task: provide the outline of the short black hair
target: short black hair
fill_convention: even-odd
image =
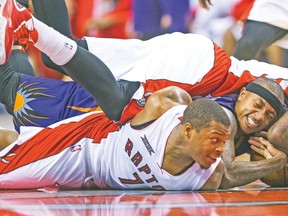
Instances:
[[[183,120],[182,118],[181,124],[190,123],[195,130],[198,131],[203,128],[207,128],[212,123],[210,122],[214,121],[223,125],[227,127],[229,127],[231,124],[230,120],[227,114],[221,106],[216,102],[208,99],[202,98],[203,99],[198,99],[190,103],[185,110],[183,116]]]

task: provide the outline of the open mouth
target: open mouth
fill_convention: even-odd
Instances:
[[[246,116],[246,125],[250,128],[255,128],[259,126],[254,119],[248,116]]]
[[[218,157],[219,156],[213,156],[209,155],[208,160],[209,158],[209,161],[211,164],[216,162]]]

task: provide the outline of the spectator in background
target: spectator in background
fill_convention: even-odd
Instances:
[[[190,23],[192,19],[192,16],[190,12],[191,7],[190,2],[190,0],[167,0],[170,4],[170,12],[172,20],[172,21],[171,25],[169,29],[169,33],[176,32],[188,33],[189,31]]]
[[[264,21],[265,19],[269,22],[274,23],[273,19],[281,21],[279,25],[285,27],[285,21],[287,27],[287,20],[280,17],[285,15],[276,15],[276,17],[279,16],[279,18],[267,18],[261,18],[261,13],[264,13],[265,8],[268,8],[268,11],[274,7],[272,2],[268,1],[261,1],[254,4],[255,0],[239,0],[234,6],[232,10],[231,15],[235,20],[235,24],[230,28],[226,32],[224,36],[224,42],[223,47],[228,55],[234,55],[234,50],[238,40],[242,37],[243,31],[244,31],[243,39],[240,40],[238,47],[235,51],[236,55],[241,58],[244,58],[244,60],[257,59],[261,61],[265,61],[277,65],[287,67],[288,63],[287,62],[288,58],[284,55],[288,48],[287,43],[284,39],[275,43],[274,39],[272,39],[270,34],[277,38],[277,34],[283,35],[281,28],[277,31],[277,27],[272,27],[274,26],[263,22],[256,21],[261,19]],[[281,9],[283,14],[285,10],[288,12],[288,10],[284,7]],[[259,37],[258,39],[258,34],[264,34],[265,37]],[[253,6],[252,15],[249,15]],[[272,31],[278,32],[275,36]],[[268,31],[268,37],[266,37],[266,30]],[[280,7],[276,5],[276,11]],[[244,25],[249,27],[243,29]],[[263,24],[262,33],[261,32],[261,27]],[[256,32],[256,34],[252,33],[251,31]],[[254,26],[258,26],[257,28]],[[241,49],[245,49],[245,51]]]
[[[94,0],[94,4],[93,15],[91,19],[87,23],[87,30],[89,36],[93,36],[105,38],[118,38],[125,39],[129,38],[127,30],[127,26],[131,18],[131,12],[132,0]]]
[[[147,40],[151,38],[162,34],[176,32],[180,32],[185,33],[189,32],[190,20],[191,20],[190,7],[190,0],[145,0],[147,1],[139,0],[134,0],[133,8],[133,29],[135,33],[135,37],[143,40]]]
[[[74,37],[80,39],[85,36],[87,36],[88,31],[87,26],[88,21],[93,18],[93,14],[94,0],[65,0],[67,6],[68,12],[70,18],[71,28],[73,36]]]
[[[135,37],[143,40],[147,40],[153,37],[166,33],[171,26],[172,20],[169,10],[169,0],[133,0],[133,29],[135,32]]]
[[[209,10],[202,8],[201,0],[192,0],[193,9],[195,14],[191,28],[192,33],[200,34],[210,38],[218,44],[218,45],[223,46],[223,36],[225,31],[234,24],[234,20],[230,15],[233,6],[237,0],[223,0],[211,1],[216,3],[211,7],[210,6]]]

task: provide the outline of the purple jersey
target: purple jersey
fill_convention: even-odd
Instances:
[[[92,111],[99,110],[99,106],[90,94],[78,84],[74,82],[69,82],[53,79],[45,79],[23,75],[18,87],[14,108],[14,114],[13,119],[15,130],[19,132],[19,126],[37,126],[44,127],[64,119]]]

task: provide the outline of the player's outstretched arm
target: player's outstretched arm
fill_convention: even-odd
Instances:
[[[286,154],[280,151],[273,148],[266,143],[266,150],[258,153],[262,154],[265,158],[265,155],[267,159],[260,161],[235,161],[235,149],[234,142],[235,132],[237,129],[236,122],[235,118],[230,115],[232,123],[234,127],[232,131],[230,139],[228,140],[226,144],[224,153],[222,157],[225,165],[225,169],[223,177],[220,186],[220,188],[226,189],[241,186],[250,183],[262,178],[275,170],[279,170],[283,168],[287,162],[287,158]],[[256,149],[255,145],[252,147]],[[277,154],[274,152],[277,151]]]
[[[191,96],[185,91],[182,89],[178,87],[174,86],[170,86],[157,91],[152,94],[148,99],[143,110],[134,117],[131,123],[134,125],[136,125],[156,119],[169,109],[177,105],[187,105],[192,102]]]
[[[262,178],[272,172],[276,170],[283,169],[287,161],[287,157],[285,153],[280,151],[271,158],[260,161],[225,161],[225,171],[221,183],[220,188],[226,189],[244,185],[255,181]]]

